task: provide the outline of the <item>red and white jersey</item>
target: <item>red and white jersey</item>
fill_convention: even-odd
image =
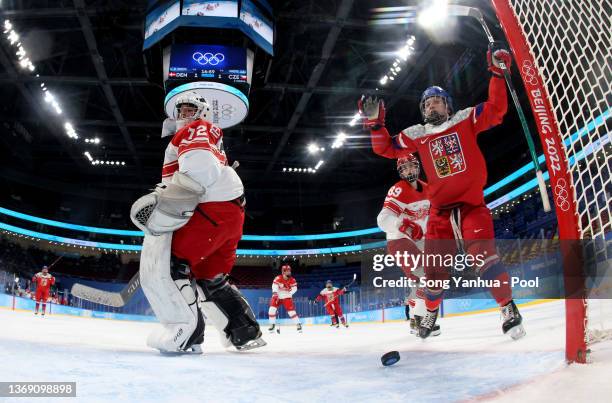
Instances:
[[[458,111],[446,122],[438,126],[417,124],[405,129],[392,139],[385,128],[370,131],[374,153],[390,158],[397,158],[408,152],[418,152],[427,178],[427,194],[432,206],[436,208],[443,208],[460,203],[475,205],[484,205],[483,189],[487,179],[486,163],[477,143],[477,134],[501,123],[507,110],[507,98],[505,79],[494,76],[490,79],[488,100],[476,106]]]
[[[244,192],[243,184],[235,170],[229,166],[223,147],[223,134],[221,129],[209,122],[202,120],[197,120],[177,131],[165,150],[164,163],[162,171],[162,182],[169,182],[176,171],[180,171],[201,184],[206,190],[205,194],[200,198],[200,202],[227,201],[240,197]]]
[[[332,303],[330,302],[338,300],[338,297],[344,294],[345,290],[344,289],[340,289],[336,287],[331,287],[333,288],[329,289],[325,286],[320,292],[316,299],[316,301],[318,301],[323,300],[325,304]]]
[[[424,192],[420,192],[416,189],[406,180],[400,180],[389,189],[382,208],[377,218],[377,222],[380,228],[385,231],[388,240],[407,238],[409,237],[398,230],[401,225],[404,219],[407,218],[419,225],[425,234],[429,215],[430,203]]]
[[[272,287],[272,292],[277,293],[280,299],[292,298],[292,296],[297,290],[297,282],[294,277],[290,277],[287,279],[284,278],[283,275],[279,275],[273,280]]]
[[[51,286],[55,283],[55,278],[50,274],[49,273],[45,274],[42,272],[38,272],[32,279],[32,281],[36,284],[37,290],[49,290]]]

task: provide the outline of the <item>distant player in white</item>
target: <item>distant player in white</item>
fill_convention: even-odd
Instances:
[[[426,230],[430,204],[426,197],[421,184],[418,180],[420,172],[420,164],[417,158],[412,154],[406,153],[405,155],[397,159],[397,169],[401,179],[389,189],[382,208],[377,218],[378,226],[386,233],[388,253],[392,255],[398,252],[407,252],[415,254],[421,253],[424,247],[424,237]],[[424,292],[420,287],[411,288],[406,299],[406,309],[410,319],[411,333],[416,334],[420,325],[421,319],[426,315],[425,298]],[[402,267],[406,276],[417,281],[424,275],[423,267]],[[440,334],[440,326],[436,324],[431,335],[436,336]]]
[[[276,328],[277,333],[280,333],[280,329],[276,327],[276,321],[278,309],[281,305],[285,307],[289,316],[295,324],[298,332],[302,332],[302,326],[297,315],[292,296],[298,291],[297,282],[293,276],[292,278],[291,266],[285,263],[281,268],[281,274],[274,278],[272,285],[272,297],[270,301],[269,314],[269,321],[270,325],[269,332],[273,332]]]

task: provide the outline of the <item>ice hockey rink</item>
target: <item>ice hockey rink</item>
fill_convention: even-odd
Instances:
[[[225,351],[219,344],[216,330],[207,328],[203,355],[163,356],[145,346],[145,340],[154,323],[131,322],[52,315],[42,318],[25,311],[0,310],[0,378],[4,381],[32,380],[43,381],[74,381],[77,385],[77,401],[91,402],[102,401],[218,402],[323,401],[398,402],[481,401],[530,402],[541,401],[572,402],[588,400],[592,402],[609,402],[612,395],[612,341],[594,344],[591,365],[566,365],[564,359],[564,309],[562,300],[522,307],[527,336],[517,342],[501,334],[499,314],[495,312],[441,319],[442,335],[422,341],[409,333],[408,322],[352,324],[349,329],[307,325],[301,335],[291,326],[282,326],[280,334],[264,334],[268,346],[248,352]],[[381,353],[398,349],[402,359],[392,367],[383,367],[380,362]],[[53,397],[52,402],[64,401]],[[5,401],[24,401],[17,398]]]

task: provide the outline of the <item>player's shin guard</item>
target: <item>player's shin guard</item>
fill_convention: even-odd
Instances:
[[[291,319],[295,325],[299,323],[299,318],[296,312],[297,311],[288,311],[288,314]]]
[[[269,323],[270,325],[274,325],[276,322],[277,312],[277,308],[275,307],[269,307],[269,311],[268,313],[269,319]]]
[[[214,325],[220,333],[222,342],[226,347],[232,345],[239,350],[245,350],[260,347],[267,344],[261,338],[262,333],[251,308],[238,289],[230,285],[225,274],[220,274],[211,280],[196,280],[202,297],[201,308],[205,315]]]

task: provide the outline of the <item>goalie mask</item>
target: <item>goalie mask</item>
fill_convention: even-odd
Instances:
[[[420,164],[417,158],[412,154],[408,154],[404,156],[397,159],[397,170],[400,178],[405,180],[409,182],[413,182],[417,180],[419,176],[420,172]]]
[[[426,89],[421,96],[420,105],[420,109],[424,122],[434,125],[439,125],[447,121],[453,113],[453,105],[451,96],[443,89],[437,86],[433,86]]]
[[[187,125],[199,119],[210,121],[212,117],[211,108],[205,99],[195,94],[190,94],[178,98],[176,102],[175,107],[176,131]]]

